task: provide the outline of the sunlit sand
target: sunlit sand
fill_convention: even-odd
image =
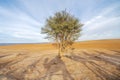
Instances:
[[[114,39],[112,40],[100,40],[90,41],[76,42],[73,46],[74,50],[71,50],[65,53],[62,58],[60,58],[57,56],[58,52],[58,48],[54,47],[52,43],[48,44],[22,44],[16,45],[0,46],[0,80],[119,80],[120,78],[120,40]]]

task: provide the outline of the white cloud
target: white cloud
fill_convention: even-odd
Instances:
[[[119,33],[120,27],[120,16],[116,16],[116,14],[112,14],[115,16],[111,16],[110,13],[113,13],[111,12],[115,11],[116,8],[120,7],[120,6],[116,5],[117,6],[110,6],[102,10],[105,10],[103,11],[96,16],[89,20],[83,23],[85,24],[82,29],[83,29],[82,34],[82,36],[78,39],[81,40],[88,40],[101,39],[105,39],[116,38],[120,38],[120,31]]]
[[[93,18],[90,20],[86,22],[85,21],[85,26],[89,25],[90,24],[91,24],[97,20],[100,20],[98,19],[102,18],[102,16],[95,16],[97,17]]]
[[[16,41],[12,41],[13,42],[17,42],[17,41],[19,42],[46,42],[48,41],[44,39],[44,35],[40,34],[40,30],[43,25],[43,24],[36,20],[32,17],[25,13],[19,10],[17,10],[13,9],[16,11],[9,10],[5,8],[1,7],[0,8],[0,16],[5,17],[1,19],[0,20],[1,20],[0,25],[0,34],[4,35],[5,36],[9,36],[9,38],[11,41],[10,37],[11,38],[15,38],[13,39],[11,40],[18,40]],[[3,38],[0,38],[1,41]],[[24,40],[25,41],[20,41],[20,40]],[[29,41],[26,41],[27,40]]]
[[[24,12],[21,11],[16,9],[17,10],[12,11],[14,10],[9,10],[5,8],[1,7],[0,8],[0,14],[3,18],[4,16],[5,22],[6,22],[10,24],[10,23],[14,22],[13,26],[15,23],[15,22],[19,23],[23,23],[36,25],[41,26],[40,22],[34,19],[29,15]],[[4,21],[3,19],[2,23]]]
[[[14,8],[10,8],[0,5],[0,34],[4,35],[5,37],[1,38],[0,38],[3,42],[7,40],[6,36],[7,37],[9,37],[8,43],[9,41],[9,40],[13,42],[40,42],[45,42],[49,40],[45,40],[44,37],[46,35],[40,34],[40,28],[44,26],[44,22],[46,18],[54,14],[54,12],[66,9],[74,14],[79,18],[82,18],[82,21],[84,21],[84,25],[85,24],[83,28],[82,35],[80,38],[80,40],[90,40],[95,39],[114,38],[120,38],[120,31],[119,33],[120,27],[119,28],[120,22],[120,12],[116,12],[119,10],[115,10],[120,8],[120,7],[119,3],[114,3],[108,6],[104,5],[106,4],[100,5],[102,2],[103,1],[104,3],[104,0],[100,1],[100,0],[97,1],[93,0],[91,1],[87,0],[87,4],[86,1],[80,0],[81,1],[73,0],[63,0],[59,1],[53,0],[54,1],[40,0],[18,0],[19,4],[20,4],[19,6],[15,5]],[[100,6],[104,6],[104,8],[102,7]],[[22,10],[20,9],[23,8]],[[5,38],[6,38],[6,40],[4,39]],[[19,41],[22,40],[24,41]]]

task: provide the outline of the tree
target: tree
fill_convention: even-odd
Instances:
[[[55,16],[50,16],[46,21],[45,27],[42,28],[42,33],[47,35],[47,37],[45,38],[51,39],[56,42],[58,49],[59,47],[59,56],[63,55],[61,54],[63,53],[71,46],[73,45],[71,44],[75,43],[73,42],[79,38],[81,30],[81,28],[83,25],[77,18],[67,12],[66,13],[66,9],[65,11],[57,12],[53,15]]]

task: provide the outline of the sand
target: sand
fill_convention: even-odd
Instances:
[[[52,43],[46,44],[24,44],[14,45],[4,46],[0,46],[0,80],[120,80],[120,39],[113,39],[109,40],[98,40],[90,41],[76,42],[73,46],[74,50],[71,50],[64,54],[62,58],[60,58],[57,56],[58,52],[58,50]]]

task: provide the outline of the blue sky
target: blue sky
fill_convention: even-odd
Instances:
[[[106,39],[120,39],[120,0],[0,0],[0,43],[29,43],[44,42],[48,42],[48,40],[43,38],[46,36],[42,34],[40,34],[41,30],[41,27],[44,27],[45,21],[49,16],[53,16],[55,12],[63,10],[65,10],[65,9],[73,15],[77,17],[84,25],[82,28],[81,37],[77,40],[82,41],[87,40]]]

